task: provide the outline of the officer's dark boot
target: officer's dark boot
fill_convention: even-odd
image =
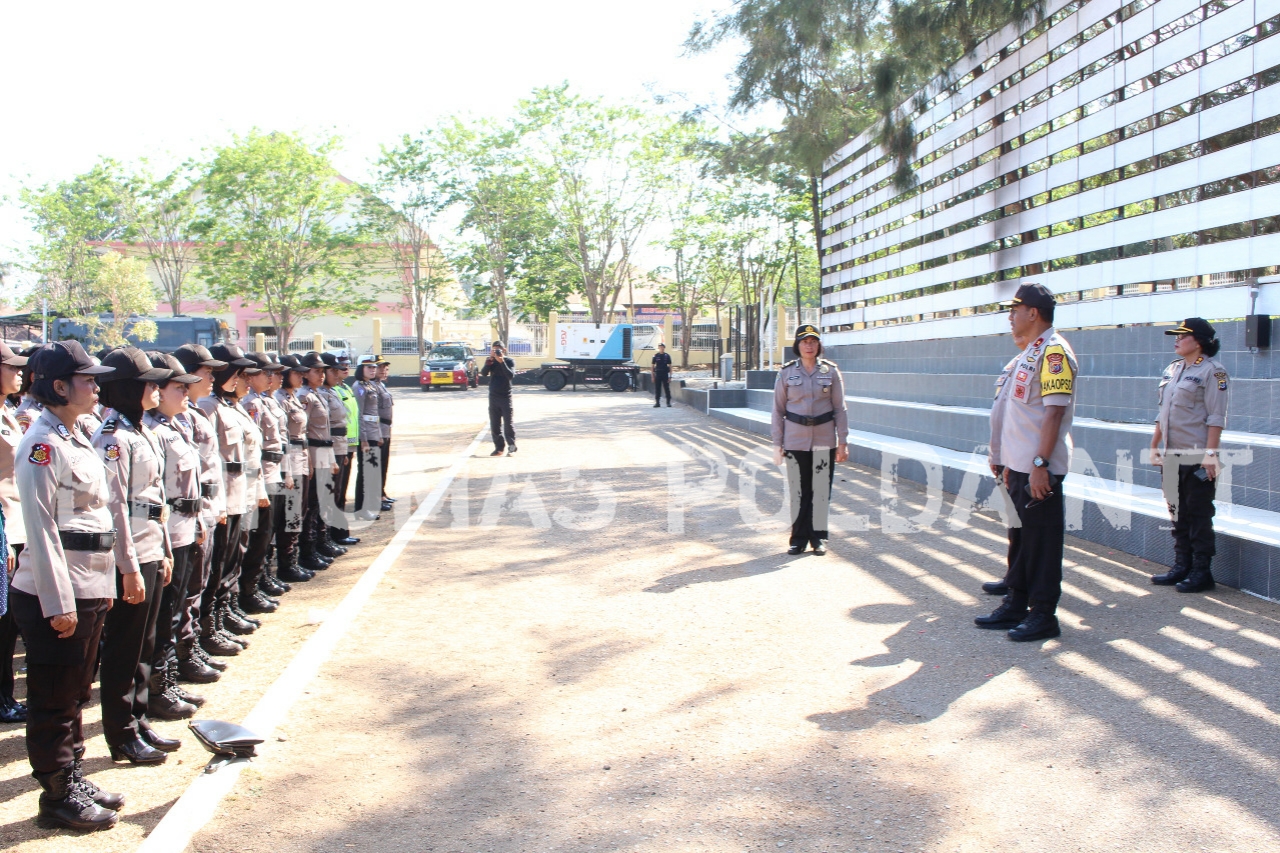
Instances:
[[[240,618],[234,611],[228,603],[219,612],[221,626],[232,634],[233,642],[242,643],[243,637],[254,632],[257,628],[250,623]]]
[[[977,617],[973,620],[977,626],[984,629],[1003,630],[1015,628],[1028,616],[1027,597],[1026,592],[1012,591],[1004,597],[1001,604],[990,615]]]
[[[1019,624],[1008,631],[1007,635],[1010,640],[1017,642],[1027,642],[1055,638],[1061,635],[1060,627],[1055,614],[1051,609],[1035,607],[1031,609],[1024,620]]]
[[[306,582],[314,577],[314,572],[302,568],[299,564],[299,553],[296,547],[280,550],[280,562],[277,573],[285,581],[292,583]]]
[[[32,773],[44,790],[40,796],[37,824],[43,828],[53,829],[68,828],[80,831],[92,831],[113,827],[118,820],[117,812],[98,805],[73,779],[73,766],[69,765],[51,773]]]
[[[198,642],[193,642],[191,649],[192,655],[207,667],[211,668],[219,673],[224,672],[228,669],[228,664],[212,657],[200,646]]]
[[[1216,584],[1211,572],[1212,555],[1196,553],[1192,555],[1191,569],[1186,579],[1176,584],[1175,590],[1181,593],[1192,593],[1213,590]]]
[[[334,558],[341,556],[346,553],[346,549],[341,546],[336,545],[326,534],[316,540],[316,544],[315,548],[316,552],[322,555]]]
[[[232,642],[221,635],[218,611],[204,616],[201,621],[201,636],[199,641],[202,649],[212,656],[224,657],[238,655],[243,648],[237,644]]]
[[[203,696],[189,692],[179,684],[178,675],[178,663],[176,658],[171,657],[167,669],[167,687],[169,691],[182,701],[193,706],[198,709],[204,705],[206,700]]]
[[[243,622],[250,624],[255,630],[263,625],[261,620],[250,615],[243,607],[241,603],[242,599],[238,591],[234,591],[231,595],[227,607],[227,612],[237,617]]]
[[[1190,555],[1185,551],[1175,549],[1175,557],[1174,564],[1167,572],[1151,576],[1151,582],[1156,585],[1169,586],[1177,584],[1185,579],[1190,572]]]
[[[194,715],[197,707],[182,700],[170,686],[169,667],[166,663],[165,667],[154,667],[149,680],[149,693],[147,709],[147,715],[156,719],[170,721],[185,719]]]
[[[125,804],[125,798],[123,794],[108,792],[101,789],[84,775],[82,760],[85,751],[83,747],[73,752],[72,776],[73,782],[97,805],[104,808],[118,811]]]

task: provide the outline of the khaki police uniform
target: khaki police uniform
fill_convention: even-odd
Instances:
[[[223,526],[218,523],[226,514],[224,475],[217,430],[213,422],[205,412],[193,402],[188,402],[187,411],[175,418],[175,423],[196,449],[200,462],[199,474],[201,505],[199,520],[201,532],[205,534],[203,541],[193,546],[192,566],[186,591],[186,605],[180,616],[178,641],[184,648],[197,640],[197,628],[201,615],[203,593],[208,584],[212,569],[213,546],[218,529]]]
[[[29,759],[35,773],[50,773],[70,765],[76,754],[84,751],[81,711],[89,702],[102,627],[110,600],[116,597],[114,538],[107,475],[101,458],[85,435],[67,428],[52,412],[39,410],[19,445],[14,474],[24,500],[24,519],[27,540],[12,581],[11,603],[26,644],[28,715],[26,735]],[[76,612],[78,623],[73,636],[61,640],[49,625],[51,617]]]
[[[7,401],[0,405],[0,508],[3,512],[5,537],[10,547],[20,550],[26,539],[25,526],[22,518],[20,501],[14,472],[17,450],[23,436],[23,430],[14,416],[12,407]],[[25,713],[19,713],[17,704],[13,697],[15,683],[13,661],[18,631],[13,615],[8,610],[8,567],[0,562],[0,617],[0,719],[9,722],[21,721]],[[0,558],[8,558],[8,553],[0,553]]]
[[[1216,553],[1216,537],[1213,526],[1215,511],[1216,481],[1200,473],[1210,427],[1225,428],[1230,382],[1226,369],[1217,359],[1200,355],[1189,365],[1181,358],[1174,360],[1164,371],[1158,386],[1158,423],[1165,457],[1162,472],[1163,487],[1173,523],[1172,533],[1177,566],[1190,567],[1198,555],[1205,562]]]
[[[266,570],[273,533],[276,504],[282,500],[285,435],[281,430],[281,418],[278,405],[269,393],[263,395],[252,390],[241,403],[253,425],[253,429],[261,438],[261,475],[259,479],[269,503],[267,507],[253,506],[249,512],[252,522],[242,569],[239,589],[242,603],[256,594],[259,579]]]
[[[833,480],[836,446],[847,443],[848,419],[842,376],[834,362],[819,358],[811,371],[798,359],[785,363],[779,371],[775,383],[772,419],[772,437],[774,446],[785,451],[791,498],[792,526],[790,544],[793,548],[815,545],[828,538],[828,511]]]
[[[250,467],[258,468],[261,462],[249,460],[245,433],[247,423],[251,423],[234,402],[211,395],[200,400],[198,405],[209,418],[218,439],[218,453],[222,466],[226,521],[215,528],[208,581],[202,591],[200,612],[203,620],[213,619],[219,611],[229,605],[232,585],[238,580],[247,534],[245,519],[251,495],[256,505],[256,494],[250,491]],[[210,622],[205,628],[206,634],[214,629]]]
[[[1065,506],[1062,483],[1070,468],[1071,442],[1070,431],[1073,420],[1078,363],[1069,343],[1052,327],[1028,344],[999,383],[992,418],[999,420],[999,432],[993,428],[990,461],[1005,468],[1009,493],[1020,524],[1011,538],[1007,582],[1018,604],[1027,602],[1032,608],[1053,614],[1061,594],[1062,565],[1065,531]],[[1037,503],[1028,491],[1030,475],[1039,452],[1041,429],[1051,407],[1066,407],[1047,467],[1053,494]]]
[[[332,469],[338,463],[334,448],[335,440],[331,432],[330,409],[327,398],[316,387],[304,386],[297,394],[307,408],[307,437],[311,458],[311,473],[300,541],[301,552],[304,558],[315,550],[319,537],[327,532],[320,498],[331,504],[332,484],[335,478]],[[340,442],[345,446],[345,437]]]
[[[43,410],[44,406],[29,394],[24,394],[14,411],[14,415],[24,433]]]
[[[322,517],[326,526],[331,529],[343,529],[346,525],[346,519],[342,511],[345,507],[345,486],[349,473],[350,458],[348,440],[347,408],[341,397],[332,387],[324,386],[317,391],[327,407],[333,451],[340,472],[327,483],[321,482],[326,488],[318,492],[321,502]]]
[[[359,439],[361,443],[360,466],[357,472],[357,490],[355,508],[360,511],[367,507],[371,510],[381,501],[381,447],[383,440],[383,427],[381,423],[381,393],[375,380],[361,380],[355,384],[359,429]]]
[[[382,430],[382,440],[380,450],[380,473],[381,477],[380,498],[386,498],[386,482],[388,478],[391,447],[394,400],[393,396],[386,384],[380,380],[375,380],[379,395],[379,419]]]

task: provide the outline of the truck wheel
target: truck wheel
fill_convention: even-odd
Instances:
[[[542,381],[545,389],[553,392],[562,390],[567,383],[566,377],[562,371],[556,370],[549,370],[543,374]]]
[[[425,385],[420,386],[422,391],[425,392],[429,392],[432,390],[432,386],[423,384]]]
[[[609,376],[608,383],[611,389],[616,392],[622,392],[626,390],[630,387],[630,379],[627,373],[615,372]]]

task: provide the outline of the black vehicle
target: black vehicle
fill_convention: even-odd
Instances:
[[[435,345],[425,359],[420,372],[420,386],[424,392],[437,388],[452,387],[468,390],[475,388],[479,382],[479,370],[473,352],[470,347],[460,343],[441,343]]]
[[[125,335],[131,344],[146,349],[155,349],[168,352],[188,343],[195,343],[208,347],[216,343],[229,340],[229,329],[226,322],[217,318],[180,315],[169,317],[131,318],[131,322],[136,319],[150,319],[156,324],[158,334],[154,341],[142,341],[133,336],[128,325]],[[90,337],[87,325],[70,318],[58,318],[50,321],[50,340],[74,339],[84,342]],[[112,314],[102,314],[103,322],[111,322]]]

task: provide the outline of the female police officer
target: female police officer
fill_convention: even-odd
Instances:
[[[789,554],[800,554],[810,544],[815,554],[825,554],[827,532],[827,512],[835,462],[845,462],[848,457],[847,438],[848,426],[842,376],[834,363],[820,358],[822,348],[817,327],[805,323],[797,329],[793,348],[798,358],[783,365],[777,376],[772,424],[775,464],[781,464],[786,457],[791,497],[792,525]]]
[[[1216,479],[1219,471],[1218,448],[1226,421],[1229,377],[1223,365],[1214,358],[1221,346],[1210,323],[1198,317],[1187,319],[1166,334],[1176,336],[1175,351],[1179,357],[1165,369],[1158,388],[1159,411],[1151,444],[1151,464],[1163,467],[1164,490],[1173,521],[1175,564],[1168,572],[1151,577],[1154,585],[1176,585],[1177,592],[1190,593],[1211,590],[1216,586],[1210,568],[1215,549],[1213,522]]]
[[[77,341],[62,341],[44,346],[31,357],[32,395],[43,407],[27,430],[16,455],[15,474],[23,499],[27,544],[20,555],[10,601],[25,643],[28,693],[27,749],[34,776],[42,786],[38,820],[44,826],[89,830],[113,827],[123,796],[105,793],[82,777],[80,759],[84,751],[81,710],[89,701],[102,626],[116,594],[114,544],[106,468],[86,435],[77,426],[78,419],[92,411],[99,398],[95,378],[115,372],[91,359]]]

